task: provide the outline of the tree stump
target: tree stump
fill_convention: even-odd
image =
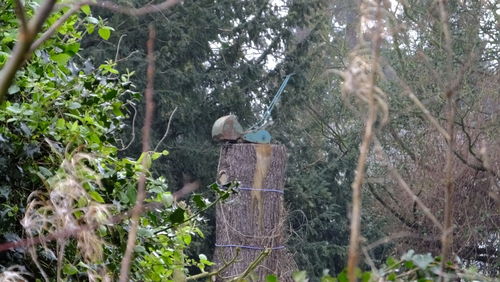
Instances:
[[[273,249],[270,254],[253,272],[256,281],[265,281],[265,277],[270,274],[276,275],[280,281],[292,281],[291,272],[296,268],[292,257],[285,248],[284,223],[286,217],[284,205],[284,189],[286,158],[286,149],[283,145],[260,144],[226,144],[222,146],[218,169],[219,178],[225,178],[230,181],[239,181],[238,193],[216,207],[216,245],[214,259],[216,263],[216,268],[220,268],[236,256],[236,249],[240,248],[238,260],[219,274],[217,281],[226,281],[242,274],[257,257],[267,248]]]

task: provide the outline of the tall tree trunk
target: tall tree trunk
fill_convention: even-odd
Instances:
[[[238,260],[219,274],[218,281],[225,281],[241,275],[266,248],[272,248],[270,255],[258,266],[254,270],[255,281],[265,281],[265,277],[270,274],[278,276],[281,281],[291,281],[291,272],[296,268],[292,257],[284,247],[285,240],[284,231],[285,212],[283,195],[286,160],[286,151],[285,146],[265,144],[224,144],[221,149],[218,172],[219,178],[223,175],[230,181],[240,181],[239,192],[223,203],[218,205],[216,211],[216,237],[215,260],[218,269],[236,256],[236,248],[240,249]]]

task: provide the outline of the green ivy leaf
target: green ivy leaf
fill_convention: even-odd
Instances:
[[[70,264],[65,264],[63,268],[63,273],[67,275],[73,275],[78,273],[79,272],[77,268],[74,265]]]
[[[89,191],[88,193],[92,199],[100,203],[104,203],[105,202],[101,195],[98,192],[94,191]]]
[[[369,282],[371,278],[371,272],[363,272],[363,274],[361,276],[361,281],[364,282]]]
[[[21,106],[20,108],[19,104],[16,103],[12,105],[7,107],[6,110],[11,112],[15,114],[20,114],[22,111]]]
[[[167,193],[163,193],[161,196],[161,201],[166,207],[170,207],[172,205],[173,201],[173,197],[171,193],[169,192]]]
[[[135,203],[136,199],[137,192],[136,188],[132,185],[129,185],[129,186],[126,193],[128,201],[128,203]]]
[[[8,94],[14,94],[20,91],[20,87],[15,84],[12,84],[8,89]]]
[[[206,208],[206,204],[201,196],[197,194],[192,197],[193,202],[194,202],[198,209],[202,209]]]
[[[68,108],[71,109],[76,109],[81,108],[81,104],[77,102],[71,102],[70,104],[69,102]]]
[[[86,20],[90,23],[96,25],[100,22],[99,21],[97,18],[91,17],[87,17]]]
[[[189,245],[191,243],[192,239],[192,237],[188,234],[184,234],[182,237],[183,242],[187,245]]]
[[[207,255],[202,254],[199,254],[199,259],[202,264],[207,265],[212,265],[216,264],[208,260],[209,259],[205,256]]]
[[[347,275],[346,271],[345,270],[341,272],[337,277],[338,281],[341,282],[347,282],[349,281]]]
[[[87,32],[90,34],[92,34],[95,30],[95,25],[93,24],[87,24],[86,27]]]
[[[102,39],[103,38],[104,40],[108,40],[111,34],[111,30],[107,27],[101,27],[100,29],[99,27],[98,33]]]
[[[90,5],[83,5],[81,8],[81,9],[83,12],[84,13],[88,16],[91,14],[91,10],[89,6]]]
[[[266,279],[266,282],[278,282],[278,278],[274,275],[267,275],[265,279]]]
[[[326,275],[326,276],[321,277],[320,281],[323,282],[336,282],[337,280],[331,276],[330,275]]]
[[[177,208],[171,215],[170,213],[169,219],[172,223],[173,224],[179,224],[183,222],[184,220],[184,215],[185,211],[181,208]]]
[[[69,44],[68,43],[65,47],[65,51],[71,54],[77,54],[80,49],[80,43],[76,42],[73,43]]]
[[[144,246],[138,245],[134,247],[134,251],[137,253],[144,253],[146,252],[146,248]]]
[[[65,66],[67,63],[71,58],[71,56],[65,53],[59,53],[61,54],[56,54],[51,56],[51,59],[57,63],[58,65]]]

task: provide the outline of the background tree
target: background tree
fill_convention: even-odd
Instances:
[[[98,58],[105,55],[118,54],[118,68],[135,68],[144,64],[138,44],[145,41],[145,35],[137,30],[143,30],[146,23],[153,22],[158,29],[159,50],[157,54],[158,108],[154,129],[156,141],[162,137],[172,110],[177,107],[169,137],[163,145],[172,152],[157,169],[156,173],[165,175],[174,190],[188,182],[199,180],[202,185],[214,181],[219,148],[211,141],[210,131],[212,124],[217,118],[230,113],[235,113],[245,128],[251,126],[264,111],[286,74],[294,73],[278,107],[273,113],[273,123],[269,130],[275,139],[288,147],[290,157],[288,171],[287,197],[291,212],[291,228],[295,230],[288,246],[297,254],[298,263],[319,276],[325,267],[337,272],[343,268],[347,243],[346,230],[348,223],[347,211],[350,185],[357,148],[355,128],[344,124],[360,125],[349,121],[351,115],[339,98],[339,79],[324,73],[333,68],[341,68],[345,62],[344,57],[349,50],[345,40],[352,40],[355,9],[348,1],[333,5],[328,1],[247,1],[188,1],[164,15],[134,18],[106,13],[101,14],[116,31],[109,41],[112,45],[102,42],[97,36],[85,42],[88,54]],[[349,22],[349,38],[345,36],[344,22]],[[334,15],[338,22],[333,29],[330,23]],[[139,85],[145,82],[133,81]],[[131,147],[131,153],[138,149]],[[209,235],[209,243],[214,239]]]

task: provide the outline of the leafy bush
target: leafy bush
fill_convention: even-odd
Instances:
[[[146,152],[137,159],[119,157],[119,137],[125,127],[124,123],[129,107],[140,97],[129,80],[133,73],[120,74],[111,60],[95,68],[91,61],[79,56],[80,41],[85,34],[97,31],[104,41],[109,38],[112,28],[106,26],[103,20],[92,17],[89,7],[83,6],[81,14],[71,16],[58,30],[56,35],[35,51],[25,67],[18,71],[14,82],[9,89],[7,102],[0,106],[0,196],[3,202],[0,209],[0,232],[6,240],[18,240],[23,232],[18,222],[24,214],[22,223],[28,237],[44,236],[58,234],[56,240],[29,248],[36,267],[24,260],[24,251],[20,248],[2,255],[0,265],[27,264],[27,271],[50,280],[56,277],[67,280],[116,278],[126,243],[129,225],[127,212],[135,203],[138,174],[143,173],[147,175],[148,210],[141,216],[135,251],[136,256],[132,264],[132,279],[143,281],[165,281],[188,274],[187,268],[193,266],[203,272],[210,263],[203,254],[196,259],[189,258],[183,253],[191,242],[192,236],[204,236],[195,225],[200,220],[199,211],[210,206],[206,200],[198,197],[193,208],[183,202],[175,203],[164,178],[153,178],[142,164],[143,158],[157,159],[169,153]],[[4,65],[16,42],[18,27],[13,0],[0,3],[0,67]],[[63,15],[64,9],[51,15],[42,32]],[[25,1],[27,15],[31,16],[38,5],[36,1]],[[213,187],[221,199],[229,193]],[[15,268],[9,267],[4,274]]]

